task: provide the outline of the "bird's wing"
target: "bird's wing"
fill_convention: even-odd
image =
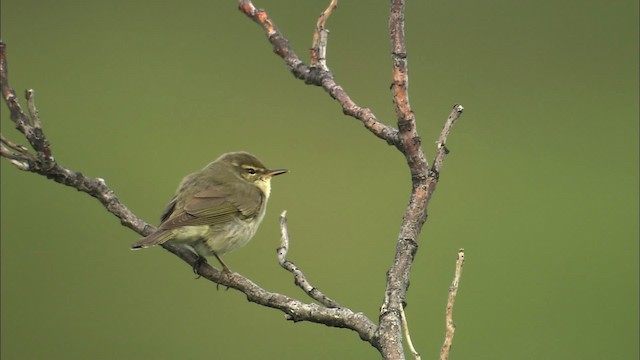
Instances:
[[[163,211],[161,215],[161,222],[165,221],[170,217],[174,210],[176,205],[177,197],[178,196],[174,196],[171,200],[167,206]]]
[[[161,244],[165,242],[170,239],[172,235],[169,231],[159,229],[155,231],[155,232],[131,245],[131,249],[136,249],[145,248]]]
[[[158,228],[155,232],[139,240],[130,246],[132,249],[136,249],[145,248],[161,244],[165,242],[171,238],[172,234],[171,232],[161,228]],[[161,222],[163,222],[170,218],[172,214],[175,209],[177,199],[175,195],[171,200],[167,206],[163,211],[161,215]]]
[[[234,187],[216,186],[212,186],[195,194],[186,200],[182,210],[178,210],[174,209],[167,219],[160,224],[159,229],[165,230],[169,230],[185,226],[210,225],[214,225],[230,221],[237,215],[242,215],[245,217],[252,217],[257,214],[261,206],[262,198],[260,190],[253,186]]]
[[[256,186],[232,186],[230,187],[212,186],[197,193],[187,199],[182,209],[177,209],[178,205],[176,197],[172,199],[162,214],[162,221],[155,232],[133,244],[132,249],[144,248],[161,244],[171,239],[173,235],[171,230],[185,226],[212,225],[223,223],[230,221],[237,215],[241,215],[247,218],[255,217],[259,212],[264,200],[264,195]]]

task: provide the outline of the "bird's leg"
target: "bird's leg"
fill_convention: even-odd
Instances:
[[[223,275],[227,275],[231,273],[231,272],[228,267],[224,262],[218,255],[214,253],[214,255],[218,261],[219,261],[223,268],[222,273],[223,271]],[[218,291],[219,287],[219,284],[217,284],[216,288]],[[230,288],[227,285],[225,290],[227,290]]]
[[[207,262],[206,258],[198,254],[198,258],[194,264],[193,267],[193,272],[197,275],[199,275],[195,278],[198,279],[202,276],[198,273],[198,268],[203,264],[207,263]]]
[[[221,264],[223,268],[223,272],[225,273],[229,273],[231,272],[227,265],[224,262],[215,252],[214,254],[213,254],[220,263]]]

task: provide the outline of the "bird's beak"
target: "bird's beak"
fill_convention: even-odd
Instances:
[[[289,171],[286,169],[277,169],[273,170],[268,170],[265,175],[271,177],[282,174],[286,173]]]

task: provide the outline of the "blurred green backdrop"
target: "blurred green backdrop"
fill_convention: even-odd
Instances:
[[[434,141],[453,103],[462,103],[466,110],[448,142],[450,150],[422,237],[412,276],[407,312],[414,342],[425,359],[436,357],[443,339],[445,303],[458,247],[466,248],[467,258],[454,315],[457,326],[452,359],[638,359],[638,3],[634,1],[460,1],[408,2],[406,21],[412,103],[428,157],[433,158]],[[337,301],[376,319],[411,181],[400,154],[347,117],[323,91],[295,80],[272,50],[260,28],[236,10],[236,1],[144,1],[2,0],[1,32],[8,46],[10,82],[19,94],[32,87],[56,159],[63,165],[93,177],[101,177],[134,212],[154,225],[181,178],[227,151],[243,149],[257,154],[268,166],[289,168],[292,173],[276,179],[268,213],[258,234],[247,247],[226,256],[228,265],[266,288],[307,300],[277,263],[275,253],[279,240],[278,213],[288,209],[292,246],[289,257],[305,271],[310,280]],[[110,216],[93,198],[30,173],[23,173],[2,159],[1,242],[1,354],[3,359],[129,359],[276,358],[280,359],[377,358],[377,353],[353,332],[306,323],[288,323],[280,312],[256,306],[234,291],[218,291],[207,281],[195,280],[190,268],[161,249],[133,252],[127,247],[139,237]],[[360,105],[371,107],[382,121],[396,125],[389,91],[390,77],[387,2],[343,1],[329,21],[328,63],[338,81]],[[259,1],[305,60],[310,46],[313,24],[329,1],[264,1]],[[2,106],[2,134],[23,143]]]

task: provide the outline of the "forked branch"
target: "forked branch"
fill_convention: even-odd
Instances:
[[[381,123],[370,109],[358,106],[334,80],[331,72],[321,67],[311,67],[306,65],[296,54],[289,44],[289,42],[278,29],[265,10],[256,8],[250,0],[241,0],[239,7],[242,12],[263,28],[269,41],[273,46],[275,53],[282,58],[295,77],[302,80],[307,84],[320,86],[333,98],[338,101],[344,114],[352,117],[362,122],[365,127],[375,135],[390,144],[398,146],[398,130]],[[330,12],[325,12],[322,22],[322,28]],[[326,47],[326,42],[319,41],[314,45]],[[318,49],[317,52],[326,52],[326,50]]]
[[[329,32],[324,25],[337,6],[337,0],[333,0],[319,18],[315,26],[309,66],[302,61],[265,11],[255,8],[250,0],[240,0],[239,9],[257,23],[265,32],[277,55],[281,57],[294,76],[308,84],[319,86],[340,105],[343,113],[360,121],[371,133],[395,147],[404,155],[412,181],[412,189],[396,243],[396,253],[387,274],[387,283],[377,326],[364,315],[341,306],[309,283],[300,269],[285,257],[290,242],[284,212],[281,219],[282,245],[278,250],[278,259],[282,267],[293,274],[296,283],[306,294],[319,303],[308,303],[280,294],[267,291],[239,274],[218,271],[205,262],[198,261],[198,256],[183,247],[164,243],[163,247],[185,261],[204,278],[218,284],[236,289],[244,293],[249,301],[280,310],[292,321],[309,321],[354,330],[363,339],[379,350],[385,359],[403,359],[402,334],[402,312],[405,305],[411,267],[418,248],[418,238],[427,216],[428,205],[436,187],[445,157],[450,152],[445,144],[451,128],[463,111],[461,104],[454,106],[438,139],[435,158],[430,168],[423,152],[414,114],[409,101],[409,81],[404,29],[404,0],[392,0],[389,21],[393,80],[391,88],[396,117],[397,128],[385,124],[368,108],[357,105],[336,81],[326,62],[326,54]],[[35,104],[34,93],[30,89],[26,94],[29,115],[24,113],[8,80],[5,44],[0,43],[0,81],[2,95],[17,129],[24,135],[34,152],[0,135],[0,154],[22,170],[37,173],[55,181],[87,193],[97,199],[126,226],[143,236],[150,234],[155,228],[137,217],[120,201],[102,179],[88,177],[59,165],[53,156],[52,148],[45,136]]]
[[[241,0],[239,9],[262,27],[274,48],[274,52],[282,58],[295,76],[308,84],[320,86],[341,105],[344,113],[361,121],[370,132],[399,149],[406,158],[412,181],[412,189],[397,241],[395,258],[387,274],[387,285],[379,319],[380,323],[375,336],[375,342],[384,357],[388,359],[404,359],[401,334],[401,314],[409,281],[410,270],[418,247],[418,236],[427,217],[428,204],[436,188],[444,158],[448,151],[444,144],[453,124],[462,112],[462,106],[456,104],[446,123],[438,143],[434,164],[430,170],[421,145],[421,140],[416,127],[416,120],[409,101],[407,54],[405,45],[404,22],[405,0],[391,0],[391,7],[389,19],[393,80],[391,89],[396,113],[397,129],[384,124],[376,117],[370,109],[358,106],[336,82],[333,74],[326,64],[325,58],[328,34],[325,24],[338,2],[332,1],[328,8],[321,14],[316,26],[311,54],[311,66],[307,66],[298,57],[290,46],[288,41],[263,9],[257,9],[250,0]]]

